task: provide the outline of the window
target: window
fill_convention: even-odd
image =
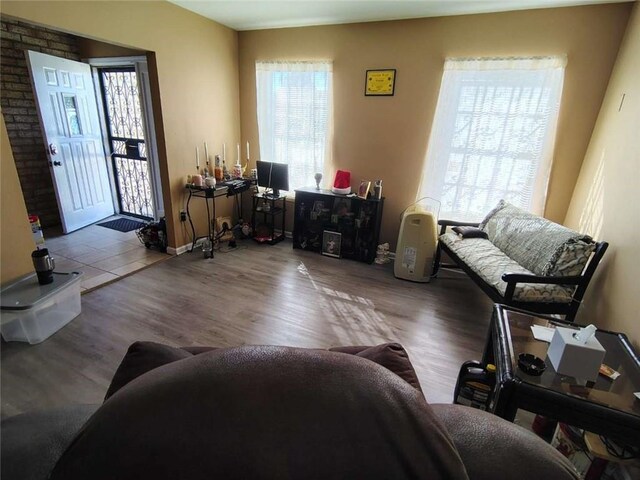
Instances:
[[[537,214],[543,212],[554,144],[556,127],[566,61],[563,57],[520,59],[446,59],[443,78],[429,143],[419,197],[428,196],[441,201],[440,217],[459,220],[478,221],[501,199]]]
[[[332,75],[332,64],[328,62],[256,62],[257,111],[261,160],[289,164],[289,188],[293,190],[301,187],[314,185],[314,173],[325,173],[329,164],[328,157],[331,151],[329,147],[331,119]]]

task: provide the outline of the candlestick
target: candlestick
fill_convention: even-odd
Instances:
[[[248,140],[246,146],[247,156],[247,160],[250,160],[250,149],[249,142]]]
[[[196,165],[199,170],[200,165],[199,160],[199,149],[200,148],[196,147]]]

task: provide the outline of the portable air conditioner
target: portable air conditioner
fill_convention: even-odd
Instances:
[[[437,241],[437,224],[436,216],[418,203],[406,209],[402,217],[395,258],[394,269],[394,275],[398,278],[418,282],[429,282],[431,277]]]

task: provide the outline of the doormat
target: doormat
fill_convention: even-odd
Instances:
[[[143,227],[146,223],[138,221],[125,218],[121,218],[102,223],[100,223],[97,225],[122,232],[127,232],[139,229]]]

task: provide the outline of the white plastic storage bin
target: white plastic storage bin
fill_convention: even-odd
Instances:
[[[3,288],[0,294],[1,298],[0,319],[0,331],[5,341],[20,341],[36,344],[43,341],[60,329],[81,313],[80,284],[81,273],[74,272],[67,274],[54,274],[54,282],[48,285],[39,285],[36,274],[29,275]]]

